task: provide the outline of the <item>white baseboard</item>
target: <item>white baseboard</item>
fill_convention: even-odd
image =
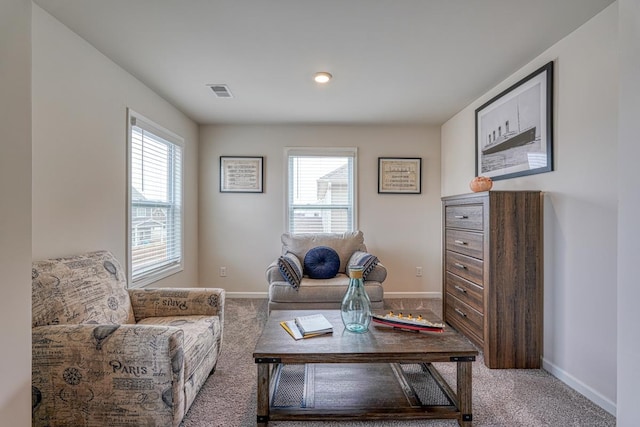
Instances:
[[[617,411],[616,404],[576,378],[544,358],[542,360],[543,364],[543,368],[564,383],[586,397],[593,402],[612,415],[615,416]]]
[[[386,299],[409,298],[436,299],[442,299],[442,292],[385,292],[384,296]],[[268,298],[268,292],[232,292],[226,291],[226,298],[246,298],[257,299]]]
[[[227,298],[236,298],[259,299],[267,299],[268,297],[268,293],[266,292],[228,292],[228,290],[225,294]]]
[[[442,292],[384,292],[384,299],[411,298],[434,299],[442,299]]]

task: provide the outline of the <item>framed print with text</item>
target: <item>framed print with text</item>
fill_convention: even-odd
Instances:
[[[421,194],[421,158],[386,158],[380,157],[378,160],[378,193],[401,194]]]
[[[233,156],[220,156],[220,192],[255,193],[263,193],[263,157]]]

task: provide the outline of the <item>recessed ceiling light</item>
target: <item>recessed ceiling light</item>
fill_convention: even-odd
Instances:
[[[327,83],[332,77],[331,73],[325,72],[317,72],[314,76],[314,80],[318,83]]]

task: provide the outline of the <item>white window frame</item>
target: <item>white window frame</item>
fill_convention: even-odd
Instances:
[[[184,139],[131,109],[127,109],[127,271],[129,288],[140,288],[184,270],[184,170],[185,148]],[[179,213],[180,241],[178,247],[180,252],[179,259],[146,271],[134,280],[133,275],[133,266],[132,257],[134,240],[138,237],[133,234],[132,219],[133,210],[139,207],[133,206],[132,199],[132,126],[136,126],[180,148],[181,152],[180,161],[179,191],[180,199],[177,203],[179,207]]]
[[[357,147],[285,147],[284,152],[284,196],[284,230],[290,233],[290,216],[291,212],[290,201],[290,192],[292,188],[290,180],[290,167],[289,160],[290,156],[310,156],[329,157],[333,156],[338,157],[353,157],[353,173],[352,177],[353,187],[351,212],[352,212],[351,222],[352,226],[352,231],[359,230],[358,221],[358,186]]]

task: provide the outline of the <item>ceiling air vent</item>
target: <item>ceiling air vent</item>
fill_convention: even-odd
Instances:
[[[220,98],[232,98],[233,96],[230,91],[227,85],[221,84],[211,84],[209,86],[217,97]]]

